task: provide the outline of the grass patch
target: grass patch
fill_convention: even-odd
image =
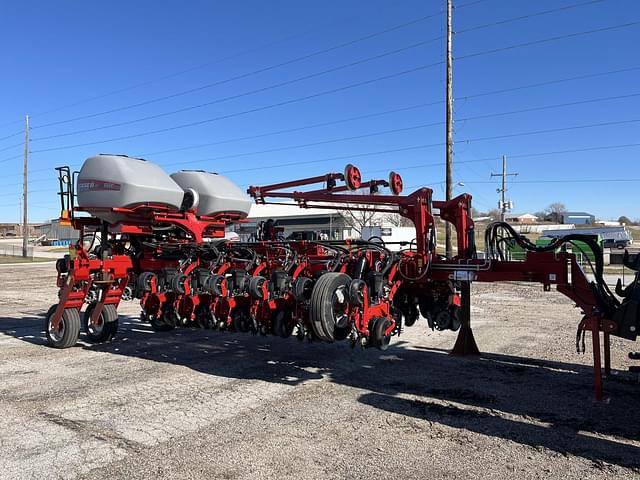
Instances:
[[[31,258],[29,257],[25,258],[20,256],[0,256],[0,264],[24,263],[32,263],[51,262],[55,262],[55,259],[48,258],[36,257]]]

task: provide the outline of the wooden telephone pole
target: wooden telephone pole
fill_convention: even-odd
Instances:
[[[23,224],[22,232],[23,236],[22,255],[25,259],[28,255],[28,240],[29,236],[28,217],[28,166],[29,144],[29,116],[25,115],[25,142],[24,153],[23,176],[23,208],[22,217]]]
[[[491,177],[495,177],[498,176],[502,177],[501,188],[496,190],[501,194],[501,199],[499,205],[500,210],[501,214],[501,221],[504,222],[505,220],[507,210],[511,209],[510,202],[506,201],[507,183],[507,176],[517,176],[519,173],[507,173],[507,159],[506,155],[502,155],[502,173],[491,173]]]
[[[453,106],[452,83],[452,0],[447,0],[447,41],[446,80],[446,201],[451,200],[453,191],[453,174],[452,169],[453,165]],[[452,243],[452,235],[451,224],[445,221],[446,258],[451,258],[453,254]]]

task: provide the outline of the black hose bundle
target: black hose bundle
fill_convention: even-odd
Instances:
[[[502,244],[515,243],[527,251],[542,252],[554,251],[563,245],[568,243],[575,246],[584,253],[574,242],[579,241],[583,243],[593,252],[596,267],[588,260],[595,279],[591,284],[602,311],[611,315],[620,304],[609,288],[603,276],[604,268],[603,253],[599,244],[590,236],[579,234],[570,234],[554,239],[547,246],[537,246],[526,237],[520,234],[509,224],[505,222],[494,222],[487,226],[485,233],[486,254],[488,259],[495,259],[504,260],[505,256],[502,248]]]

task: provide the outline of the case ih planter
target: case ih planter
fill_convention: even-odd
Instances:
[[[386,349],[392,337],[400,335],[404,327],[413,325],[422,314],[432,329],[460,331],[452,354],[478,354],[470,324],[470,282],[521,281],[541,283],[547,292],[552,286],[575,302],[584,314],[578,326],[578,347],[586,331],[592,332],[596,397],[602,399],[600,331],[603,339],[605,375],[610,370],[609,339],[612,334],[635,341],[639,324],[640,283],[637,275],[630,287],[617,289],[621,302],[604,283],[601,247],[587,237],[570,234],[541,249],[501,222],[487,226],[483,259],[477,256],[470,195],[463,194],[447,202],[432,200],[432,190],[425,187],[404,195],[402,177],[392,171],[387,180],[363,180],[357,167],[349,164],[343,173],[334,173],[276,184],[250,187],[247,192],[256,203],[293,202],[304,208],[325,208],[399,214],[415,224],[415,240],[391,251],[383,241],[341,241],[281,240],[272,222],[262,224],[253,243],[225,240],[225,228],[247,216],[251,200],[225,177],[201,171],[178,172],[170,176],[149,162],[124,156],[100,155],[87,160],[80,171],[72,174],[68,167],[58,167],[63,220],[80,231],[80,240],[58,264],[59,303],[50,308],[45,324],[49,345],[63,349],[75,344],[82,328],[93,343],[111,340],[117,333],[117,308],[124,293],[133,291],[142,305],[141,318],[159,332],[187,326],[296,337],[329,342],[346,341],[354,345]],[[457,232],[457,252],[450,260],[437,253],[436,217],[451,223]],[[561,245],[579,240],[588,246],[595,256],[594,281],[589,281],[572,254],[560,250]],[[524,261],[507,260],[508,245],[516,243],[528,253]],[[89,293],[92,297],[82,315],[81,310]],[[627,260],[628,267],[638,270],[640,265]]]

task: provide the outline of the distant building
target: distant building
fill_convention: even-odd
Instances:
[[[256,231],[259,221],[274,220],[276,226],[282,228],[285,237],[300,235],[307,233],[316,235],[323,239],[341,240],[347,238],[357,237],[358,233],[353,228],[346,224],[344,219],[338,210],[330,209],[307,209],[301,208],[294,204],[252,204],[250,212],[246,220],[234,226],[233,230],[239,235],[241,239],[245,240]]]
[[[511,215],[506,217],[506,221],[509,222],[520,223],[524,223],[528,224],[535,223],[539,220],[537,216],[532,214],[526,213],[527,214]]]
[[[589,213],[585,212],[563,212],[559,214],[561,223],[564,224],[569,224],[580,225],[591,224],[595,223],[595,216]]]
[[[22,224],[16,223],[0,223],[0,238],[9,237],[22,237]],[[39,224],[29,224],[29,236],[31,237],[35,235]]]
[[[77,240],[79,237],[79,232],[72,227],[60,225],[59,219],[54,219],[47,223],[39,225],[35,228],[35,236],[39,238],[44,236],[43,240],[52,241],[58,240],[73,241]]]

